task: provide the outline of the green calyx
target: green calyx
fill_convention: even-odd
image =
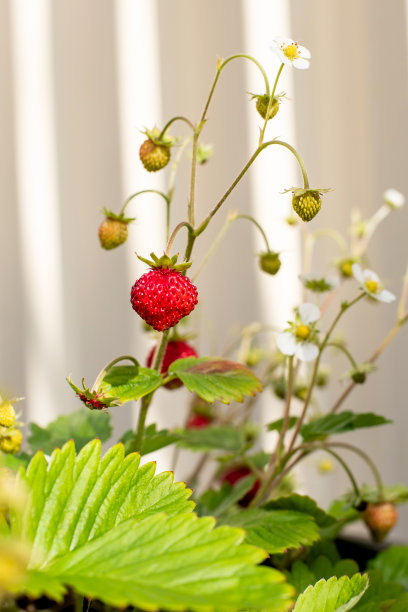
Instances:
[[[162,134],[158,127],[154,126],[152,130],[145,129],[143,133],[147,136],[147,138],[151,140],[155,145],[160,146],[168,147],[172,146],[175,142],[174,138],[170,137],[166,133]]]
[[[128,224],[136,220],[136,217],[125,217],[123,213],[117,214],[110,210],[111,209],[104,208],[102,211],[106,218],[109,219],[119,221]]]
[[[279,270],[281,266],[281,261],[279,255],[279,253],[271,251],[260,253],[259,258],[259,267],[265,272],[271,275],[275,275]]]
[[[181,272],[189,268],[192,264],[192,262],[185,262],[177,264],[178,253],[170,258],[165,252],[159,259],[153,252],[149,255],[152,259],[150,260],[137,255],[138,259],[150,266],[152,268],[170,269],[175,270]]]

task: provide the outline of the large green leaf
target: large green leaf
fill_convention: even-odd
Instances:
[[[56,447],[60,447],[70,439],[74,440],[77,451],[94,438],[99,438],[102,442],[108,440],[112,433],[112,428],[110,422],[110,414],[102,411],[93,411],[83,408],[68,415],[62,415],[58,417],[44,428],[39,426],[34,423],[30,424],[31,433],[28,440],[31,451],[34,453],[40,449],[46,454],[51,454]]]
[[[224,426],[214,426],[216,425],[203,428],[189,429],[179,432],[179,436],[178,445],[193,450],[205,451],[218,450],[226,450],[231,452],[235,452],[241,450],[245,444],[245,440],[243,432],[232,427]]]
[[[154,464],[139,465],[139,456],[133,453],[124,458],[123,445],[116,445],[100,459],[100,442],[95,440],[84,447],[76,457],[72,441],[54,452],[48,465],[41,451],[34,457],[26,472],[20,470],[20,478],[26,480],[31,489],[31,501],[22,518],[24,535],[34,543],[27,578],[18,590],[36,598],[43,593],[58,600],[69,586],[86,597],[99,599],[115,607],[133,606],[148,610],[159,608],[177,610],[189,609],[204,612],[213,610],[228,611],[252,608],[281,612],[290,608],[293,589],[276,570],[258,565],[266,556],[265,552],[243,542],[245,534],[242,530],[229,527],[215,528],[215,520],[209,517],[199,518],[191,512],[191,502],[187,500],[189,492],[182,483],[172,483],[172,473],[154,475]]]
[[[401,585],[394,582],[384,582],[382,574],[379,570],[369,570],[367,573],[369,577],[369,587],[355,608],[359,612],[384,612],[384,610],[397,612],[398,608],[397,605],[405,605],[406,607],[401,607],[401,612],[408,609],[408,594]]]
[[[118,398],[121,403],[139,399],[160,387],[163,381],[160,373],[154,370],[136,365],[123,365],[112,367],[103,379],[100,388],[105,397],[109,398],[111,397]]]
[[[370,561],[369,567],[377,569],[381,571],[385,581],[391,581],[399,583],[408,591],[408,546],[391,546],[391,547],[379,553],[374,560]]]
[[[335,518],[321,509],[313,499],[305,495],[291,494],[292,495],[277,498],[267,503],[264,508],[269,510],[284,509],[293,510],[305,513],[313,517],[318,525],[318,526],[323,528],[331,526],[337,522]]]
[[[350,411],[346,411],[336,414],[330,413],[312,422],[302,426],[300,433],[305,441],[309,441],[330,435],[345,433],[360,428],[364,428],[386,424],[392,422],[384,417],[373,413],[354,413]]]
[[[27,467],[26,479],[32,491],[32,502],[25,513],[23,521],[23,534],[33,542],[31,565],[38,568],[38,562],[47,563],[68,550],[72,550],[97,537],[130,518],[141,518],[164,511],[170,515],[192,510],[194,503],[188,500],[191,492],[183,483],[173,483],[173,473],[167,472],[155,476],[155,463],[149,463],[139,467],[140,458],[138,454],[131,454],[124,458],[124,446],[120,444],[111,448],[101,460],[100,456],[101,444],[99,440],[94,440],[86,445],[76,457],[74,442],[68,442],[61,450],[55,449],[48,467],[44,455],[39,451]]]
[[[351,578],[344,576],[338,578],[334,576],[327,580],[322,579],[313,586],[309,586],[298,598],[293,612],[346,612],[351,609],[356,605],[363,595],[368,586],[368,579],[367,575],[356,574]]]
[[[221,519],[230,525],[244,528],[247,533],[247,542],[263,548],[272,554],[281,553],[289,549],[311,544],[319,539],[319,531],[315,521],[310,515],[288,510],[279,510],[247,509]]]
[[[194,392],[207,402],[218,401],[227,404],[232,400],[242,402],[245,396],[253,396],[262,390],[262,385],[260,381],[251,370],[242,364],[222,359],[206,357],[198,358],[191,357],[174,361],[169,368],[168,372],[170,376],[177,376],[191,392]]]

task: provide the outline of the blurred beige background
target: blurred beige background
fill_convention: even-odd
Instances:
[[[317,0],[126,0],[31,0],[3,0],[0,4],[0,123],[1,307],[0,330],[0,385],[9,395],[25,396],[24,419],[47,423],[54,415],[78,409],[78,402],[64,380],[69,373],[77,383],[84,376],[90,384],[103,365],[117,355],[131,353],[142,361],[151,344],[129,304],[129,288],[144,269],[134,254],[163,250],[163,202],[149,195],[136,201],[128,211],[138,217],[127,245],[113,252],[102,252],[96,236],[103,206],[118,210],[126,197],[135,190],[165,186],[165,177],[146,175],[137,157],[143,137],[140,130],[179,114],[198,120],[215,72],[216,58],[239,53],[252,53],[264,64],[271,79],[280,65],[268,49],[275,34],[293,37],[312,51],[312,62],[309,71],[286,70],[278,87],[289,96],[269,131],[270,137],[279,136],[297,146],[307,166],[312,184],[333,188],[313,226],[348,229],[351,208],[359,206],[368,217],[381,205],[381,193],[390,186],[408,194],[407,153],[408,122],[406,8],[404,0],[345,0],[340,3]],[[230,208],[265,218],[273,247],[284,251],[282,272],[277,278],[265,278],[257,272],[256,252],[263,246],[251,226],[238,222],[199,278],[200,306],[194,322],[203,335],[198,347],[202,353],[223,351],[232,326],[260,320],[282,327],[301,294],[296,275],[300,268],[299,236],[281,221],[288,211],[289,196],[280,193],[300,180],[298,171],[288,153],[272,146],[243,180],[206,236],[215,237]],[[256,144],[259,122],[247,92],[261,92],[262,80],[253,66],[236,60],[224,72],[213,101],[203,140],[214,144],[216,154],[213,161],[199,170],[197,218],[202,218],[239,172]],[[381,359],[379,371],[351,397],[346,408],[387,414],[397,424],[351,437],[375,456],[387,481],[406,483],[408,417],[406,407],[407,330],[403,331]],[[407,259],[407,208],[390,215],[370,245],[370,262],[397,295]],[[395,306],[360,304],[342,325],[358,362],[369,356],[395,320]],[[339,469],[323,481],[312,461],[299,477],[303,488],[319,496],[322,503],[348,487]],[[179,421],[184,399],[183,391],[172,394],[162,391],[153,413],[164,425]],[[189,160],[181,165],[173,212],[173,224],[185,217]],[[125,406],[114,411],[114,421],[118,435],[135,421],[135,407]],[[325,263],[339,255],[329,240],[320,246],[314,262],[317,271],[327,274]],[[266,419],[279,408],[266,393],[262,408]],[[408,513],[404,510],[395,536],[405,538]],[[329,403],[337,396],[339,386],[322,398]],[[205,245],[198,245],[197,262],[205,255]],[[362,480],[370,478],[357,463]]]

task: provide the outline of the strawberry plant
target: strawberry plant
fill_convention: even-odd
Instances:
[[[200,118],[196,122],[178,115],[161,128],[148,129],[140,150],[140,159],[147,172],[158,172],[169,166],[173,148],[180,147],[172,166],[168,191],[144,189],[130,196],[117,214],[107,209],[98,233],[102,249],[111,250],[126,244],[132,219],[124,211],[141,194],[150,192],[165,200],[167,243],[160,254],[137,254],[148,268],[130,289],[130,303],[155,343],[148,355],[122,355],[103,366],[92,386],[67,381],[83,406],[78,412],[58,418],[44,428],[32,422],[24,450],[20,450],[22,434],[11,399],[0,403],[0,597],[4,609],[106,610],[129,607],[142,610],[246,610],[343,612],[353,609],[366,612],[406,610],[408,581],[408,547],[392,547],[376,557],[368,568],[340,556],[335,540],[347,522],[363,521],[376,541],[384,539],[397,521],[396,505],[408,499],[408,489],[401,485],[386,486],[374,461],[358,446],[341,440],[347,432],[386,425],[390,420],[370,411],[353,412],[346,403],[355,386],[366,383],[381,353],[407,320],[408,275],[404,280],[395,324],[374,352],[362,362],[355,361],[350,345],[336,335],[341,319],[362,302],[392,303],[395,298],[368,264],[368,243],[380,221],[404,203],[402,194],[387,190],[379,213],[367,220],[354,218],[350,242],[336,229],[313,229],[313,219],[324,212],[327,189],[310,186],[304,160],[288,141],[265,138],[286,97],[276,89],[284,66],[307,69],[311,54],[295,41],[279,37],[273,47],[282,62],[271,88],[267,73],[254,57],[239,54],[217,62],[214,80]],[[237,219],[253,224],[265,243],[265,250],[258,254],[259,273],[275,277],[284,268],[285,256],[270,247],[267,228],[247,212],[224,212],[228,197],[264,150],[274,144],[294,156],[299,166],[303,184],[287,188],[291,195],[290,226],[302,222],[304,272],[300,277],[304,298],[288,316],[288,326],[275,333],[258,321],[241,329],[222,356],[199,355],[193,345],[195,309],[200,300],[198,273]],[[217,84],[227,66],[238,59],[251,62],[263,78],[264,90],[252,98],[261,119],[257,148],[218,201],[212,204],[201,221],[196,221],[196,177],[200,164],[208,163],[213,149],[200,141]],[[298,492],[293,471],[305,459],[322,451],[326,457],[322,471],[329,471],[335,461],[349,478],[350,488],[325,511],[311,498]],[[181,122],[188,127],[192,161],[186,216],[171,226],[175,174],[187,144],[168,132]],[[160,388],[166,393],[189,393],[188,404],[177,427],[170,430],[150,421],[149,410]],[[343,389],[330,407],[321,408],[318,392],[332,381],[323,360],[329,349],[349,361]],[[141,457],[172,446],[172,470],[187,451],[192,465],[186,484],[174,481],[173,471],[156,474],[154,462],[141,463]],[[322,235],[333,239],[341,251],[333,274],[314,276],[311,266],[314,245]],[[118,441],[111,438],[110,411],[135,401],[138,412],[137,426]],[[225,225],[198,266],[195,257],[197,240],[205,242],[213,217],[225,214]],[[260,427],[255,410],[260,394],[281,407],[281,417]],[[368,465],[373,484],[362,484],[347,461],[352,452]],[[185,236],[184,254],[173,253],[174,240],[179,233]],[[275,438],[272,450],[264,448],[265,431]],[[110,440],[113,444],[103,455],[100,443]]]

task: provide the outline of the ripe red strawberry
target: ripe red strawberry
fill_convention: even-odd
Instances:
[[[239,465],[231,468],[224,473],[221,477],[221,482],[226,482],[233,486],[237,482],[242,479],[252,474],[252,470],[247,466],[243,465]],[[258,478],[254,483],[250,490],[240,499],[238,503],[243,507],[247,507],[257,493],[260,487],[260,481]]]
[[[168,374],[168,370],[171,364],[178,359],[190,357],[198,357],[198,356],[194,348],[182,340],[172,340],[167,343],[160,371],[165,378]],[[165,384],[164,386],[169,389],[179,388],[183,384],[181,380],[177,378]],[[151,367],[156,347],[153,347],[148,356],[146,363],[147,367]]]
[[[208,416],[203,414],[192,414],[189,418],[186,425],[186,429],[200,429],[208,427],[212,423],[212,419]]]
[[[382,542],[388,533],[395,525],[398,519],[398,514],[394,504],[390,502],[379,502],[375,503],[368,503],[368,504],[362,515],[364,521],[368,527],[375,542]]]
[[[150,271],[144,274],[136,281],[131,290],[131,303],[133,308],[145,322],[158,331],[164,331],[174,326],[194,309],[198,301],[196,288],[187,277],[182,274],[181,270],[187,269],[192,263],[186,262],[176,265],[177,255],[171,258],[165,254],[159,259],[155,254],[151,252],[152,261],[139,257],[143,261],[152,267]]]

